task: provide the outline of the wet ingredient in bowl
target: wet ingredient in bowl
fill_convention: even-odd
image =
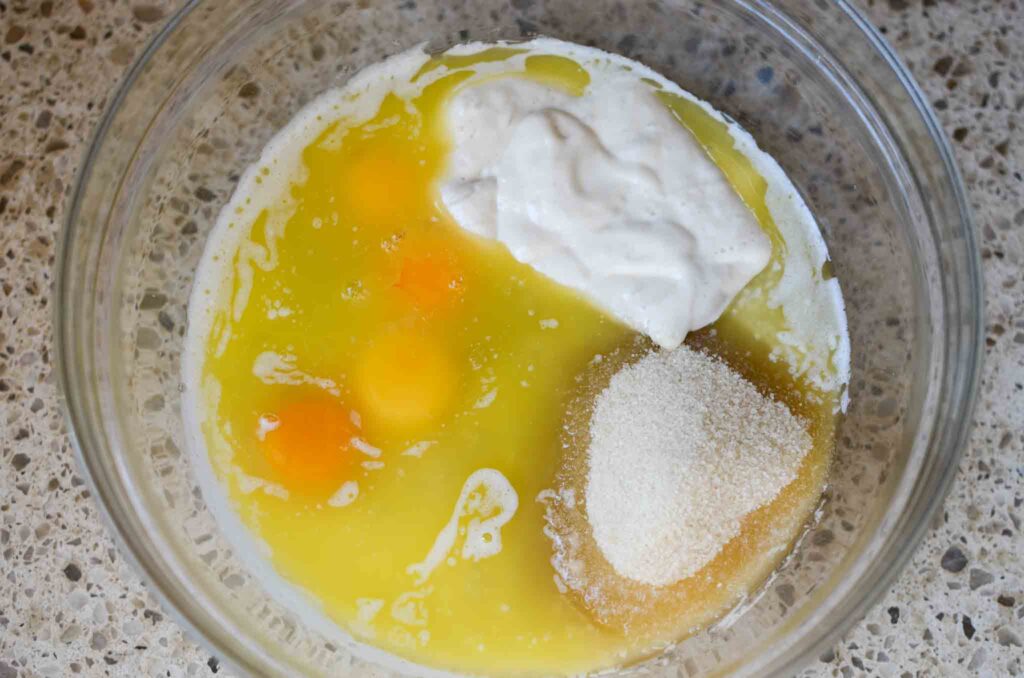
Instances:
[[[449,104],[447,117],[453,145],[448,172],[439,192],[456,222],[469,231],[504,243],[514,257],[560,283],[578,291],[613,316],[667,348],[676,348],[687,334],[716,320],[739,292],[767,265],[772,247],[753,214],[695,138],[673,116],[651,87],[626,71],[612,71],[594,79],[581,98],[535,82],[506,78],[459,91]]]
[[[267,589],[334,642],[358,641],[424,666],[478,674],[577,674],[637,660],[720,615],[774,567],[820,492],[838,392],[810,385],[810,375],[842,379],[841,327],[842,307],[836,282],[816,280],[824,248],[810,215],[776,210],[777,204],[798,205],[800,200],[778,168],[736,127],[644,66],[598,51],[544,39],[516,45],[466,45],[433,58],[415,49],[378,64],[314,102],[269,144],[259,162],[247,171],[208,242],[189,310],[185,411],[203,493],[238,551],[251,561]],[[742,521],[739,535],[723,548],[704,572],[664,589],[695,592],[663,609],[631,609],[630,623],[618,624],[603,609],[579,601],[580,582],[559,576],[547,534],[549,503],[534,501],[576,469],[574,449],[561,447],[565,413],[605,357],[648,342],[621,316],[515,258],[501,238],[481,238],[450,214],[441,195],[453,150],[448,114],[454,97],[505,79],[546,86],[564,97],[585,97],[591,85],[628,77],[666,111],[674,134],[693,134],[695,152],[722,191],[730,186],[771,245],[770,260],[711,327],[688,338],[715,337],[712,353],[753,356],[753,381],[770,374],[775,396],[808,422],[815,444],[794,480],[771,502]],[[793,255],[808,265],[792,268],[830,312],[811,335],[790,324],[771,296]],[[772,215],[792,217],[784,238]],[[604,571],[585,569],[589,583],[602,584]],[[841,359],[801,361],[821,354]]]

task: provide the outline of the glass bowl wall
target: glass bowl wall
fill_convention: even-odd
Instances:
[[[382,1],[212,0],[189,3],[154,40],[113,97],[78,178],[62,242],[58,287],[58,354],[72,428],[85,472],[123,545],[164,603],[218,655],[246,673],[278,675],[391,674],[394,668],[356,650],[337,629],[312,629],[269,597],[223,539],[196,486],[186,451],[180,408],[180,364],[188,296],[206,236],[244,168],[256,159],[265,142],[313,97],[384,57],[423,43],[432,51],[465,41],[513,40],[541,34],[598,47],[640,60],[738,120],[785,169],[820,222],[846,299],[852,345],[850,407],[841,425],[831,483],[812,529],[774,579],[722,623],[621,675],[791,674],[860,617],[885,589],[918,543],[953,474],[969,422],[978,372],[981,302],[979,265],[963,191],[944,139],[915,85],[874,31],[843,2],[733,2],[592,0]]]

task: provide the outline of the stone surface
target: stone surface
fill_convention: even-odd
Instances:
[[[161,608],[117,550],[79,476],[61,418],[51,357],[50,303],[55,239],[78,161],[109,94],[148,38],[180,2],[0,1],[0,283],[0,663],[0,678],[19,676],[110,675],[183,676],[226,675],[218,660],[189,640]],[[801,675],[810,676],[1018,675],[1024,672],[1024,542],[1021,535],[1024,495],[1024,293],[1024,134],[1018,126],[1024,122],[1024,4],[991,0],[859,0],[914,73],[950,136],[968,188],[981,242],[987,296],[986,367],[974,432],[952,491],[925,542],[891,591],[843,640]]]

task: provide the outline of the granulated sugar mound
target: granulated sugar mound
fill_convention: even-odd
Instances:
[[[804,424],[781,403],[766,398],[749,382],[716,359],[684,346],[671,351],[652,353],[617,372],[597,398],[590,423],[585,509],[598,547],[619,576],[660,587],[693,575],[716,556],[725,544],[739,533],[743,516],[771,501],[797,474],[801,461],[813,444]]]

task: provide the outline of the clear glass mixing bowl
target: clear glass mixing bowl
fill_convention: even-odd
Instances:
[[[598,47],[641,60],[740,121],[783,166],[820,221],[848,307],[853,352],[849,410],[841,425],[831,483],[815,523],[778,574],[726,621],[647,662],[620,670],[623,675],[791,674],[859,618],[887,587],[917,545],[952,479],[968,427],[978,377],[982,303],[977,250],[964,193],[948,147],[920,92],[877,33],[844,2],[799,0],[702,2],[697,0],[347,0],[343,1],[211,0],[190,2],[153,41],[118,89],[91,145],[74,191],[59,258],[56,350],[71,423],[85,473],[129,556],[170,610],[219,656],[245,673],[279,675],[393,674],[392,670],[356,653],[340,633],[319,634],[269,598],[222,538],[197,488],[183,445],[179,369],[189,290],[206,236],[240,174],[274,132],[311,98],[385,56],[424,42],[431,50],[470,40],[516,39],[538,33]]]

